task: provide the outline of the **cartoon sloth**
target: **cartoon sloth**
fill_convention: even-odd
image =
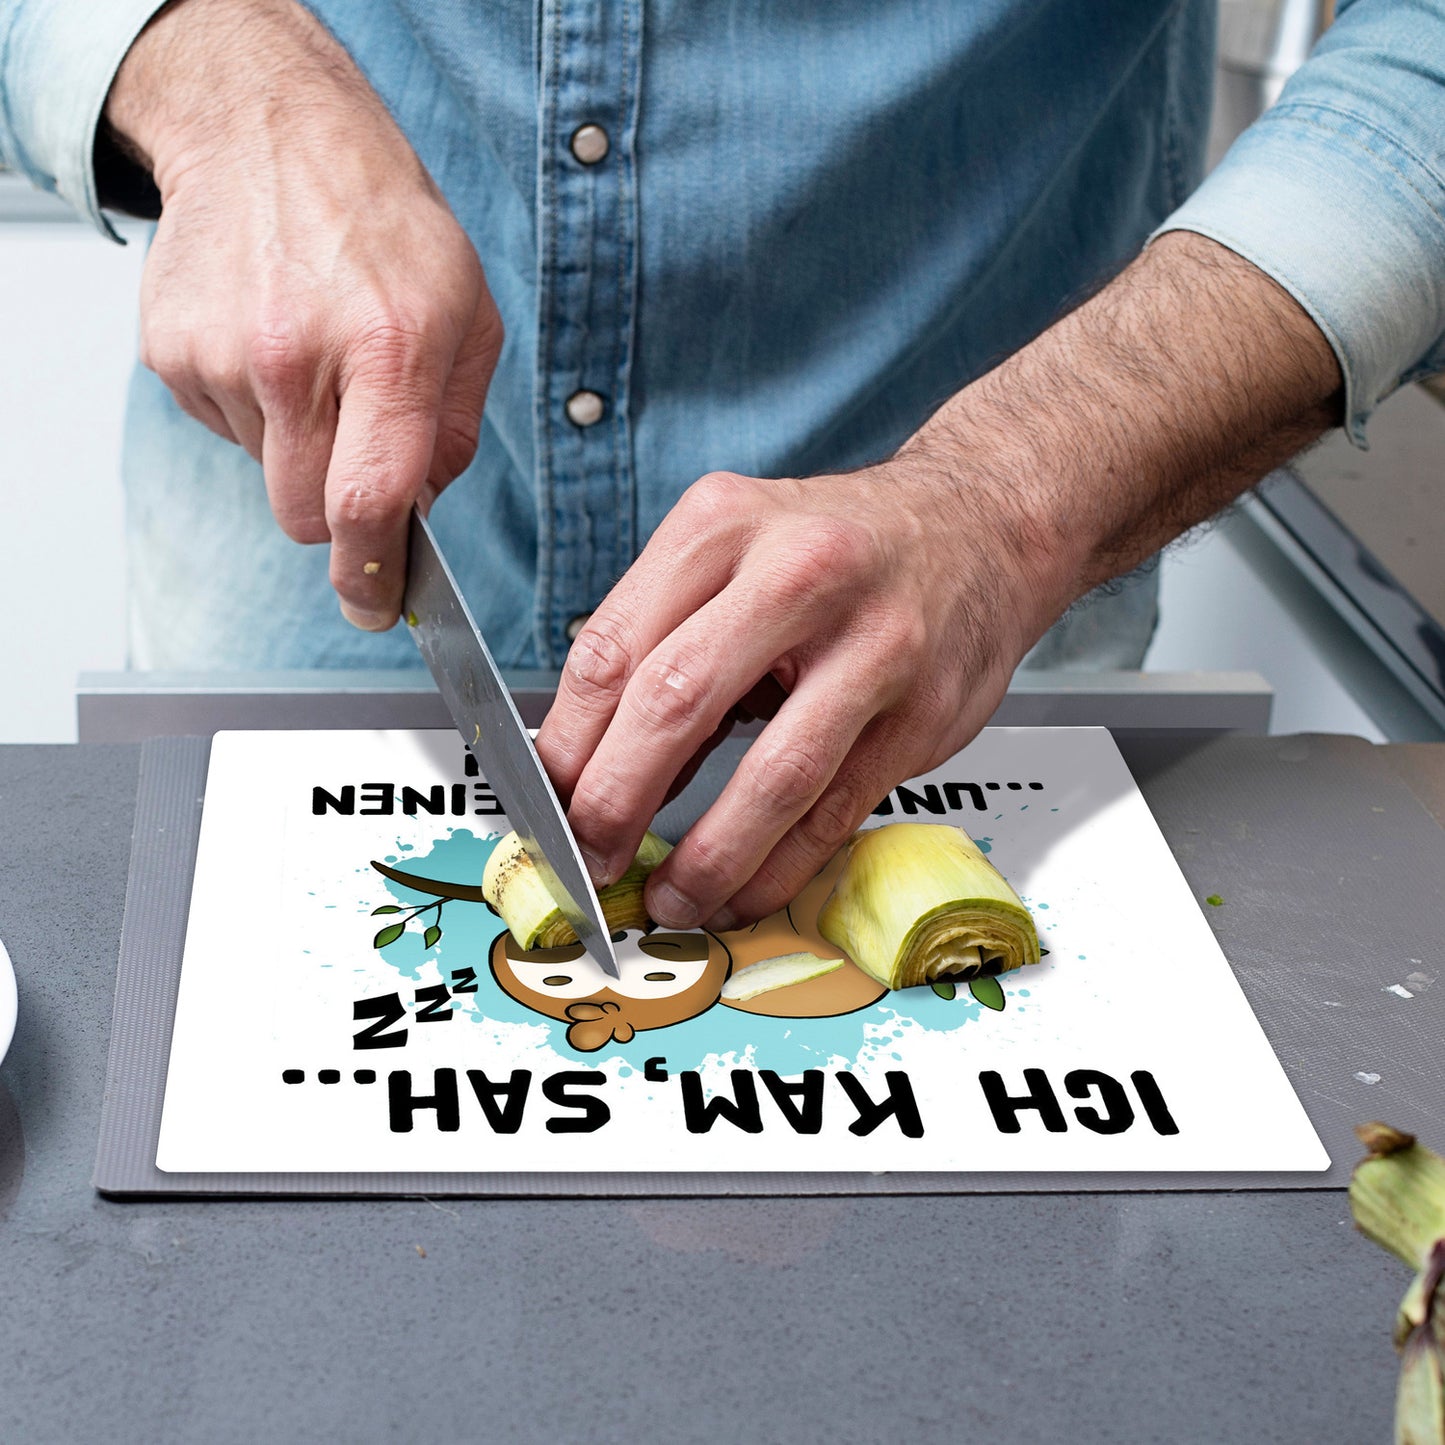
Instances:
[[[802,892],[792,904],[749,928],[719,934],[704,932],[631,931],[614,936],[621,977],[613,980],[578,944],[550,949],[523,951],[509,932],[503,932],[491,945],[490,966],[497,983],[510,997],[539,1013],[567,1023],[567,1042],[579,1052],[593,1052],[614,1041],[625,1045],[640,1031],[669,1026],[697,1016],[720,1002],[742,1012],[792,1018],[828,1017],[849,1013],[870,1005],[887,991],[817,932],[817,914],[843,864],[841,852]],[[804,951],[845,960],[841,968],[817,978],[738,1001],[720,999],[721,988],[731,974],[780,955]]]
[[[614,980],[576,943],[558,948],[523,951],[508,930],[492,943],[489,961],[494,980],[511,998],[542,1015],[566,1023],[568,1045],[580,1052],[595,1052],[613,1041],[624,1045],[642,1031],[667,1027],[697,1016],[719,1003],[741,1012],[798,1019],[837,1016],[868,1007],[887,991],[817,932],[817,915],[842,867],[845,856],[841,851],[789,906],[747,928],[720,934],[705,932],[632,931],[614,936],[621,977]],[[800,952],[845,959],[841,967],[825,975],[739,1001],[720,999],[721,989],[730,975],[777,956]],[[440,898],[485,902],[479,887],[423,878],[373,861],[372,867],[393,881]]]

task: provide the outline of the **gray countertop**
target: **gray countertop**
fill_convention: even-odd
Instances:
[[[875,1440],[1351,1442],[1388,1440],[1396,1364],[1388,1333],[1408,1272],[1353,1232],[1341,1189],[762,1199],[106,1202],[90,1188],[140,750],[136,746],[0,748],[0,930],[20,978],[21,1022],[0,1076],[0,1437],[7,1441],[506,1440]],[[1224,947],[1277,1046],[1284,1016],[1267,980],[1269,901],[1273,873],[1309,892],[1309,859],[1278,857],[1279,800],[1254,795],[1255,832],[1238,833],[1252,799],[1229,797],[1216,764],[1254,752],[1283,766],[1305,742],[1233,739],[1203,774],[1177,768],[1178,746],[1144,739],[1125,749],[1184,869],[1239,902],[1217,924]],[[1358,1020],[1321,1015],[1307,1047],[1279,1051],[1323,1135],[1380,1113],[1408,1127],[1428,1126],[1445,983],[1412,1014],[1375,999],[1396,960],[1361,955],[1356,981],[1334,961],[1316,971],[1336,995],[1356,986]],[[1396,759],[1361,742],[1352,751],[1382,801],[1339,825],[1366,851],[1371,816],[1388,840],[1392,812],[1418,841],[1434,821],[1400,780],[1445,778],[1445,750],[1416,749]],[[1373,928],[1344,875],[1327,881],[1340,916],[1318,920],[1361,954]],[[1373,1090],[1340,1073],[1360,1039],[1403,1059]],[[1300,774],[1301,823],[1317,831],[1330,809],[1306,763]],[[1438,928],[1420,943],[1432,969],[1443,946]],[[1291,1016],[1309,1021],[1311,999],[1300,998]]]

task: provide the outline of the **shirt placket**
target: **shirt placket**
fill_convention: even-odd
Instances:
[[[632,559],[635,545],[635,506],[629,410],[637,251],[636,143],[642,12],[639,0],[541,0],[538,184],[538,339],[535,412],[539,538],[536,635],[540,663],[557,666],[584,619]]]

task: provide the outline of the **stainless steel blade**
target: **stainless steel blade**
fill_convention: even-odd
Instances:
[[[615,979],[621,974],[596,894],[559,801],[511,697],[423,516],[413,511],[403,616],[461,735],[537,867],[548,890],[589,954]]]

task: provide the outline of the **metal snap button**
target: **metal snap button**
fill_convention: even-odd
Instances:
[[[589,427],[601,420],[604,413],[605,405],[603,397],[594,391],[582,389],[573,393],[565,402],[565,410],[569,420],[579,427]]]
[[[574,156],[580,163],[590,166],[600,163],[610,151],[610,141],[606,131],[600,126],[594,123],[580,125],[573,133],[570,140],[570,148]]]

